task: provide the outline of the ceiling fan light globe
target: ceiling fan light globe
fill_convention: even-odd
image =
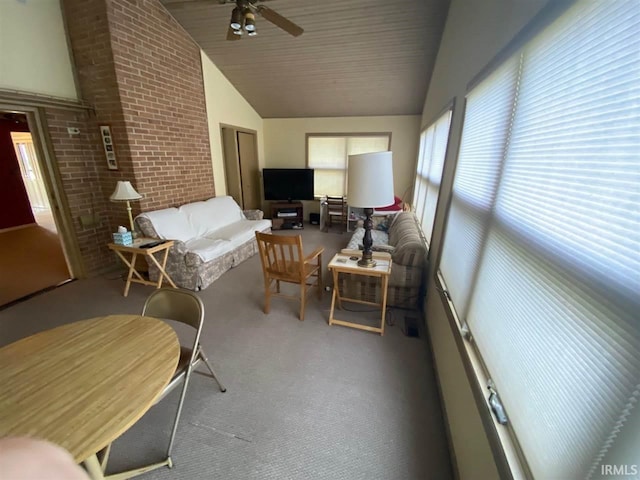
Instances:
[[[255,21],[253,18],[246,18],[244,27],[247,32],[252,32],[256,30]]]
[[[255,31],[250,31],[248,32],[248,36],[257,36],[257,31],[253,30]]]
[[[230,25],[233,30],[238,30],[242,28],[243,18],[244,20],[243,15],[240,9],[236,7],[236,8],[233,9],[231,17]]]
[[[243,35],[243,31],[240,29],[236,30],[233,30],[233,34],[235,35],[239,35],[239,36]]]

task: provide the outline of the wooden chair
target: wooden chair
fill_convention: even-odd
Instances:
[[[323,246],[319,247],[307,256],[303,256],[302,239],[300,235],[294,236],[275,235],[256,232],[256,236],[262,264],[265,287],[265,296],[264,313],[269,314],[271,296],[277,296],[297,300],[297,296],[283,294],[280,290],[280,282],[286,282],[300,285],[300,321],[304,320],[305,304],[307,292],[307,287],[314,286],[318,288],[318,298],[322,299],[322,266],[321,255],[324,250]],[[316,277],[316,283],[310,283],[311,277]]]
[[[327,214],[328,226],[332,226],[334,221],[341,225],[346,224],[347,208],[347,204],[344,197],[340,197],[326,196],[326,202]]]

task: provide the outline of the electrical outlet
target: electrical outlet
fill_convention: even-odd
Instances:
[[[67,130],[70,135],[76,135],[80,134],[80,129],[76,127],[68,127]]]

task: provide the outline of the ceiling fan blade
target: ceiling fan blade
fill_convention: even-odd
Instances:
[[[282,29],[293,36],[300,36],[304,31],[304,29],[289,20],[268,7],[260,5],[256,7],[256,9],[260,15],[270,22]]]
[[[235,34],[233,29],[229,25],[227,33],[226,40],[231,41],[241,40],[242,36],[243,35],[239,35]]]

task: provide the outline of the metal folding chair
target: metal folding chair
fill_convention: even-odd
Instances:
[[[200,343],[200,337],[204,320],[204,306],[201,299],[193,292],[181,289],[169,288],[156,289],[147,299],[142,310],[142,315],[163,319],[176,321],[194,328],[196,333],[191,347],[180,346],[180,356],[176,370],[171,380],[159,396],[156,403],[160,401],[182,382],[182,389],[167,451],[167,457],[164,461],[106,477],[111,480],[116,480],[130,478],[167,465],[170,469],[173,465],[171,455],[182,409],[191,374],[201,361],[205,364],[223,393],[226,389],[217,376],[211,364],[205,354]],[[109,453],[110,445],[103,454],[102,465],[104,472]]]

